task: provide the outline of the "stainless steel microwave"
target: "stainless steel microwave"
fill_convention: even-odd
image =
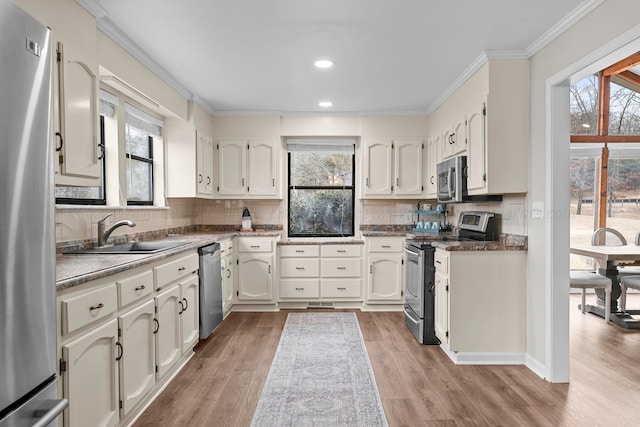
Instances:
[[[448,203],[449,202],[461,202],[467,197],[467,178],[466,174],[467,164],[467,156],[457,156],[443,161],[437,164],[437,196],[438,202]]]

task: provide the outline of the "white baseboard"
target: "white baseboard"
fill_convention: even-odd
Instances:
[[[525,353],[505,353],[483,352],[454,352],[441,345],[441,348],[456,365],[525,365]]]
[[[545,370],[545,365],[532,357],[528,354],[526,354],[525,362],[525,366],[541,378],[545,379],[546,375],[545,374],[546,368]]]

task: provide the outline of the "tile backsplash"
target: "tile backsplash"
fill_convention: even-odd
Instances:
[[[287,200],[220,200],[177,198],[167,200],[167,207],[127,207],[123,208],[103,207],[82,207],[60,206],[56,208],[56,242],[62,242],[95,239],[97,235],[97,222],[107,214],[112,214],[106,224],[126,219],[136,221],[135,232],[143,232],[195,225],[236,225],[240,227],[243,208],[249,208],[254,225],[285,225],[287,221]],[[411,225],[418,219],[413,213],[417,206],[417,200],[398,200],[356,199],[355,214],[357,231],[361,225],[383,224],[396,225]],[[526,235],[526,195],[510,195],[504,197],[502,202],[452,204],[448,205],[448,222],[455,224],[461,211],[470,210],[482,210],[500,213],[502,217],[502,233]],[[115,230],[113,235],[130,234],[133,230],[127,227],[122,227]]]

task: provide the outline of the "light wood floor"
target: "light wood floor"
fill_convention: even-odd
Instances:
[[[384,313],[356,312],[373,368],[389,426],[640,426],[640,330],[626,330],[611,324],[606,325],[602,319],[590,314],[582,315],[576,308],[580,297],[575,295],[571,297],[571,384],[550,384],[523,366],[455,366],[437,346],[423,346],[417,343],[403,322],[402,313]],[[139,419],[134,426],[248,426],[272,361],[288,311],[276,313],[232,313],[212,336],[198,344],[195,356]],[[628,309],[640,309],[640,295],[632,295],[628,300]]]

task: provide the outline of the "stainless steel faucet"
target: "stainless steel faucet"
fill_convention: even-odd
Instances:
[[[136,223],[130,220],[124,220],[116,222],[107,229],[106,228],[105,220],[113,214],[110,213],[100,220],[98,222],[98,247],[106,246],[109,238],[112,232],[117,228],[126,225],[130,227],[135,227]]]

